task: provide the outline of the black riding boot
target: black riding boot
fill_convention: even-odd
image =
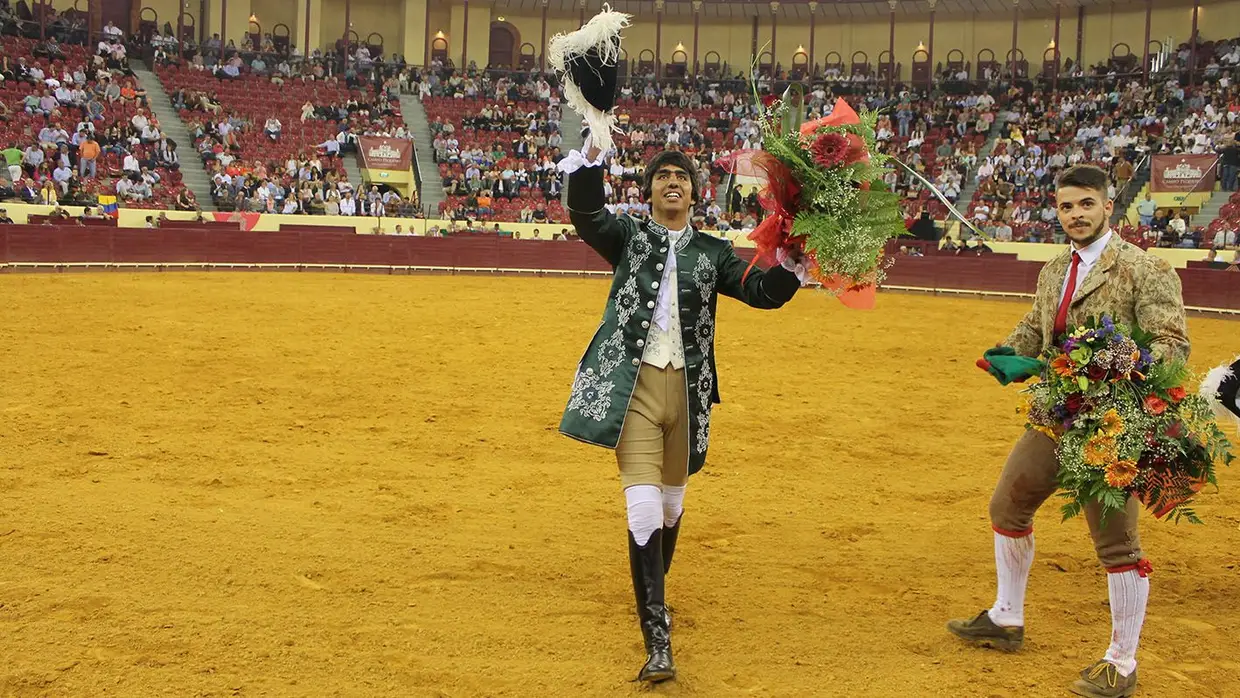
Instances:
[[[673,526],[662,528],[663,564],[665,576],[669,574],[680,528],[680,524],[683,517],[683,512]],[[670,605],[665,604],[665,611],[669,633],[672,626],[672,609]]]
[[[663,565],[665,575],[669,573],[670,571],[680,529],[680,524],[683,517],[683,512],[673,526],[662,528],[662,543]]]
[[[664,566],[661,531],[655,531],[644,546],[638,546],[630,530],[628,538],[629,544],[630,565],[639,619],[647,655],[647,659],[639,674],[638,680],[655,683],[674,678],[675,668],[673,663],[668,622],[664,602]]]

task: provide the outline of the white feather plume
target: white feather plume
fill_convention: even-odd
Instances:
[[[562,74],[567,72],[567,56],[585,54],[591,47],[596,49],[601,62],[605,65],[615,65],[620,56],[621,32],[631,25],[631,15],[611,10],[609,4],[604,4],[602,12],[596,15],[579,29],[568,33],[558,33],[550,39],[547,49],[547,60],[554,70]]]
[[[596,51],[601,63],[608,66],[616,65],[620,57],[621,32],[631,25],[631,15],[613,10],[605,3],[602,11],[575,32],[555,34],[549,41],[546,54],[548,63],[561,76],[565,104],[581,115],[591,132],[590,141],[604,153],[615,147],[610,133],[619,129],[615,115],[609,111],[605,113],[589,103],[568,72],[569,57],[587,53],[591,48]]]
[[[1211,369],[1204,378],[1199,389],[1199,394],[1209,402],[1216,416],[1220,422],[1233,422],[1240,429],[1240,419],[1223,405],[1219,399],[1218,393],[1220,385],[1226,380],[1233,376],[1232,366],[1240,361],[1240,356],[1237,356],[1235,361],[1231,364],[1224,364]]]

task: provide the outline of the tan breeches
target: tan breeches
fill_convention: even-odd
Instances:
[[[668,366],[662,369],[643,363],[639,368],[638,376],[619,441],[615,450],[622,487],[627,488],[637,485],[663,485],[680,486],[686,484],[688,477],[689,426],[688,421],[685,371]]]

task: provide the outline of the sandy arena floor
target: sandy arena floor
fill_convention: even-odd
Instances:
[[[610,453],[563,438],[555,431],[576,360],[596,326],[607,288],[602,280],[170,273],[2,276],[0,289],[0,696],[622,696],[646,691],[630,681],[643,659],[627,569],[622,501]],[[944,621],[990,605],[994,581],[986,502],[1007,450],[1019,432],[1016,389],[1003,389],[972,365],[980,350],[1006,335],[1025,304],[884,294],[876,312],[850,312],[828,297],[806,292],[783,311],[764,313],[722,300],[719,349],[723,396],[707,469],[690,483],[681,547],[669,584],[680,678],[653,691],[667,696],[1060,696],[1077,671],[1100,655],[1110,632],[1105,583],[1081,520],[1061,525],[1054,507],[1043,509],[1028,603],[1029,644],[1018,656],[966,648],[944,632]],[[1203,527],[1145,522],[1145,542],[1156,569],[1141,658],[1141,696],[1240,696],[1240,471],[1223,472],[1223,490],[1202,498]],[[1193,318],[1194,365],[1203,369],[1240,350],[1240,322]]]

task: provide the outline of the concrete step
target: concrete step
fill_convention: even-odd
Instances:
[[[978,152],[978,160],[979,164],[992,154],[996,146],[1000,131],[1005,119],[1001,111],[992,125],[990,133]],[[958,199],[958,208],[966,208],[971,201],[978,186],[977,179],[975,175],[967,177]],[[950,229],[952,222],[949,218],[946,224]]]
[[[140,84],[145,91],[152,110],[159,122],[161,131],[177,143],[181,164],[182,179],[186,187],[192,191],[199,205],[204,212],[212,212],[217,210],[212,200],[210,180],[205,171],[199,166],[192,139],[187,128],[172,105],[168,94],[156,75],[143,62],[134,60],[131,66]]]
[[[1214,191],[1211,196],[1203,205],[1192,219],[1192,226],[1208,226],[1212,223],[1219,217],[1222,206],[1226,205],[1233,192],[1225,191]]]
[[[580,150],[584,145],[584,139],[581,133],[584,123],[581,115],[571,108],[562,105],[561,130],[562,141],[560,152],[566,154],[573,150]],[[568,187],[564,186],[561,193],[561,200],[567,207],[567,199]]]
[[[425,110],[420,100],[412,95],[401,95],[400,100],[402,115],[407,128],[413,135],[419,177],[423,184],[419,193],[423,212],[429,217],[438,217],[439,207],[446,198],[440,178],[438,168],[434,160],[433,139]]]

